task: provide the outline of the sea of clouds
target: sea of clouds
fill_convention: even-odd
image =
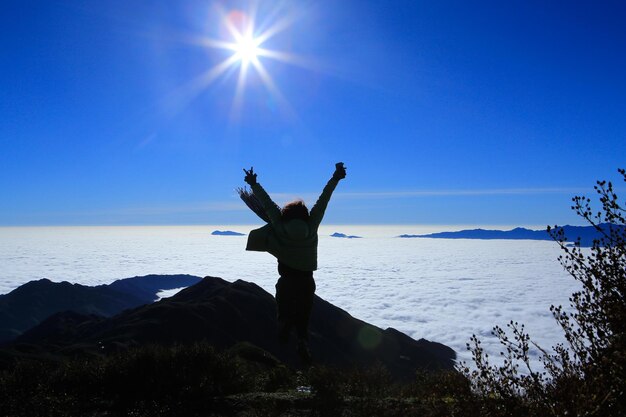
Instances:
[[[480,335],[486,350],[494,357],[502,349],[490,332],[494,325],[504,326],[511,320],[523,322],[535,341],[547,348],[562,340],[562,334],[548,310],[551,304],[568,305],[568,296],[579,288],[556,259],[562,253],[555,243],[547,241],[412,239],[396,238],[401,233],[415,234],[452,229],[443,227],[407,226],[323,226],[320,230],[319,269],[315,274],[318,295],[358,318],[384,328],[393,327],[417,339],[422,338],[443,343],[453,348],[461,361],[470,359],[465,346],[472,334]],[[28,281],[43,278],[93,285],[111,282],[116,279],[149,274],[186,274],[221,277],[229,281],[240,279],[253,282],[273,294],[277,276],[275,259],[269,254],[245,251],[246,236],[211,236],[213,230],[230,230],[247,233],[252,226],[170,226],[162,227],[0,227],[0,294],[6,293]],[[363,236],[362,240],[329,237],[334,232]]]

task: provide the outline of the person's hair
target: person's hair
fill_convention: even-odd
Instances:
[[[309,217],[309,212],[303,200],[299,199],[286,204],[281,211],[281,216],[283,221],[287,221],[295,219],[307,220]]]

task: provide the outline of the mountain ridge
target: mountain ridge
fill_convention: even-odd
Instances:
[[[533,230],[521,227],[517,227],[509,230],[468,229],[459,231],[449,232],[443,232],[419,235],[405,234],[396,236],[400,238],[421,238],[452,239],[505,240],[545,240],[552,241],[553,239],[546,230]],[[592,246],[594,239],[599,239],[603,236],[602,232],[598,230],[593,226],[576,226],[566,225],[564,226],[557,226],[553,229],[562,229],[569,242],[575,242],[579,237],[581,246],[586,247]],[[602,231],[608,232],[613,228],[624,229],[623,226],[604,223],[598,225]]]
[[[276,332],[276,307],[274,297],[256,284],[241,280],[230,282],[214,277],[206,277],[199,282],[181,291],[172,297],[124,311],[112,317],[106,318],[69,312],[59,312],[26,332],[5,348],[13,352],[32,351],[59,356],[78,353],[95,354],[112,353],[135,346],[152,344],[169,346],[199,342],[207,342],[222,350],[243,343],[248,343],[289,365],[297,367],[300,361],[295,352],[295,338],[286,346],[280,345]],[[453,369],[456,354],[452,349],[442,344],[421,339],[415,340],[392,328],[382,329],[353,317],[345,311],[316,296],[310,323],[310,347],[315,361],[325,365],[344,367],[365,366],[380,362],[397,378],[411,378],[417,369]]]
[[[109,317],[119,313],[124,310],[156,301],[158,291],[189,286],[201,280],[201,278],[188,275],[147,275],[117,280],[109,284],[90,286],[63,281],[55,282],[45,278],[31,281],[20,286],[6,294],[0,295],[0,344],[9,342],[17,337],[27,330],[37,325],[53,314],[68,310],[83,314]]]

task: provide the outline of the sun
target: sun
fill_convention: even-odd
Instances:
[[[260,40],[256,39],[251,35],[246,35],[237,40],[234,46],[236,56],[241,62],[246,64],[252,61],[256,61],[258,60]]]
[[[270,13],[271,19],[267,21],[257,22],[257,12],[253,10],[246,12],[239,10],[221,11],[221,26],[224,30],[218,38],[197,37],[188,40],[193,43],[206,48],[221,50],[227,54],[222,60],[188,83],[185,91],[189,91],[189,96],[197,96],[212,83],[222,76],[227,77],[235,74],[236,79],[235,90],[232,103],[231,114],[235,119],[242,108],[245,87],[252,72],[259,79],[271,95],[273,99],[287,114],[292,113],[289,104],[283,96],[268,70],[267,61],[272,60],[304,67],[302,58],[284,51],[270,49],[265,45],[268,41],[287,29],[294,23],[295,17],[290,15],[281,17],[279,13]]]

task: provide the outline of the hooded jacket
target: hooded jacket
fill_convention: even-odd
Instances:
[[[258,229],[251,231],[248,237],[246,250],[268,252],[277,258],[282,263],[292,268],[303,271],[313,271],[317,269],[318,229],[331,196],[339,180],[333,177],[329,180],[317,201],[310,211],[309,220],[294,219],[284,222],[281,215],[281,210],[271,199],[259,182],[251,186],[253,193],[261,203],[270,220],[268,224]]]

